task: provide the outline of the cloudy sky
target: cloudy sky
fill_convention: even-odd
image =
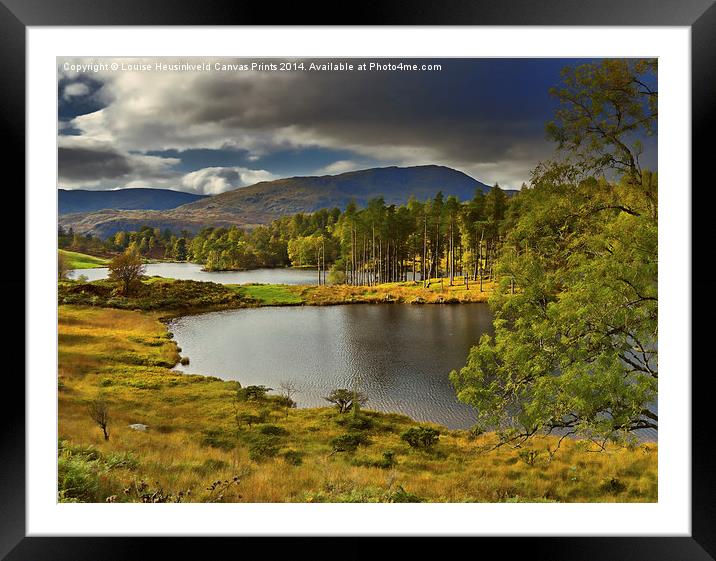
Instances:
[[[579,61],[564,59],[409,59],[409,63],[441,65],[440,71],[311,71],[310,63],[350,61],[357,68],[362,59],[290,59],[291,63],[304,63],[304,71],[240,70],[257,62],[280,64],[284,59],[92,59],[58,58],[58,186],[67,189],[112,189],[124,187],[167,188],[201,194],[215,194],[264,180],[303,175],[325,175],[378,166],[436,164],[456,168],[487,184],[499,183],[504,188],[518,188],[538,161],[552,156],[555,144],[545,138],[544,127],[557,105],[548,94],[549,87],[560,84],[560,68]],[[203,66],[196,69],[156,69],[156,62],[171,65],[184,63]]]

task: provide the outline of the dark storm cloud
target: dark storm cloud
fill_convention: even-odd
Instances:
[[[266,130],[292,126],[334,140],[338,144],[369,146],[373,145],[424,146],[456,160],[472,160],[493,161],[501,159],[511,147],[531,143],[544,144],[544,124],[553,103],[548,96],[549,78],[557,79],[561,63],[548,61],[551,72],[541,63],[543,79],[534,72],[535,61],[482,61],[450,59],[438,61],[444,67],[440,72],[382,73],[312,73],[308,72],[271,76],[238,83],[230,76],[221,75],[217,78],[197,82],[194,92],[179,105],[188,124],[213,123],[228,130],[239,128]]]
[[[112,188],[136,181],[159,182],[177,180],[179,176],[172,168],[180,161],[174,158],[164,158],[139,154],[123,153],[105,144],[96,142],[85,142],[80,138],[75,136],[61,137],[61,143],[58,149],[58,172],[61,186],[85,185],[90,188]]]
[[[71,180],[120,179],[130,174],[132,170],[128,157],[112,150],[91,149],[78,147],[74,148],[67,148],[59,147],[58,152],[58,166],[60,177]]]
[[[321,72],[303,71],[98,73],[89,80],[81,75],[65,75],[57,94],[63,99],[63,115],[76,115],[60,125],[60,134],[74,133],[74,149],[97,141],[113,148],[105,153],[63,155],[60,176],[76,180],[98,176],[137,177],[140,173],[166,173],[166,159],[175,160],[173,172],[196,173],[184,183],[222,188],[228,168],[237,169],[245,181],[259,173],[277,176],[338,173],[343,170],[384,165],[440,164],[457,168],[485,182],[516,188],[529,177],[531,168],[554,154],[554,144],[545,138],[545,123],[551,119],[557,104],[547,91],[560,83],[560,72],[565,65],[586,62],[574,59],[403,59],[405,63],[441,65],[441,71],[393,72]],[[327,59],[292,59],[308,69],[311,62],[326,63]],[[142,161],[129,153],[137,153],[157,160]],[[356,66],[368,60],[342,59]],[[233,59],[224,62],[247,63],[247,59]]]

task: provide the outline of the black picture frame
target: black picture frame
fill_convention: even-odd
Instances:
[[[699,186],[699,205],[693,205],[694,188],[671,185],[692,199],[692,257],[710,255],[711,225],[707,196],[713,197],[713,180],[707,175],[712,159],[708,136],[715,130],[716,80],[716,7],[713,0],[558,0],[547,3],[528,0],[476,1],[464,0],[396,0],[379,3],[345,4],[342,13],[336,3],[295,3],[281,7],[269,2],[226,1],[194,2],[183,0],[0,0],[0,68],[4,74],[0,92],[0,126],[7,141],[2,154],[9,179],[3,194],[13,206],[15,219],[24,220],[25,196],[9,184],[25,185],[25,73],[26,55],[25,32],[27,26],[144,25],[318,25],[552,25],[581,26],[689,26],[692,32],[692,183]],[[372,551],[384,554],[400,548],[402,557],[426,547],[422,539],[382,539],[374,546],[353,543],[364,538],[329,538],[318,548],[302,542],[309,538],[175,538],[25,537],[25,433],[24,382],[15,363],[6,362],[2,391],[6,398],[0,437],[0,557],[12,561],[113,560],[198,557],[227,548],[235,553],[263,550],[273,558],[311,546],[311,554],[356,558]],[[692,349],[692,389],[692,531],[690,537],[596,537],[460,538],[470,544],[452,543],[449,548],[467,547],[469,552],[500,551],[503,557],[578,561],[583,560],[716,560],[716,462],[712,449],[709,370],[697,367],[709,346],[708,329],[698,330],[697,317],[707,318],[713,307],[711,295],[714,284],[706,272],[696,273],[706,260],[692,258],[691,293],[700,298],[697,313],[692,313]],[[0,278],[3,294],[33,296],[26,291],[24,273]],[[19,349],[25,329],[13,329],[7,349]],[[20,317],[20,298],[11,298],[17,308],[9,316],[16,325]],[[559,532],[559,520],[555,520],[555,532]]]

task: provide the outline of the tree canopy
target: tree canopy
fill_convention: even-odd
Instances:
[[[631,105],[629,126],[624,124],[625,115],[613,117],[606,136],[595,130],[591,117],[572,118],[582,111],[602,116],[607,101],[619,109],[629,95],[650,95],[656,91],[641,85],[642,73],[652,68],[650,61],[623,63],[605,62],[565,72],[566,91],[573,91],[575,84],[583,86],[574,110],[557,112],[565,128],[559,129],[560,146],[572,145],[572,161],[546,162],[535,169],[530,188],[523,190],[509,209],[498,262],[499,288],[489,301],[495,315],[495,337],[485,335],[470,352],[466,366],[450,374],[460,400],[476,407],[480,426],[499,430],[504,442],[521,441],[539,433],[579,434],[599,441],[624,439],[638,429],[657,429],[657,297],[657,175],[631,164],[619,130],[649,132],[655,113],[647,118]],[[620,178],[612,181],[602,174],[584,173],[598,160]],[[630,87],[612,104],[616,82]],[[584,138],[589,139],[589,154],[577,150]]]

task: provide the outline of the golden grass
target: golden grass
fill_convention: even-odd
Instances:
[[[325,305],[347,303],[383,303],[388,302],[418,304],[461,303],[474,302],[487,302],[493,287],[492,282],[484,282],[482,292],[479,283],[470,282],[468,286],[465,286],[463,277],[455,277],[451,287],[448,279],[431,279],[429,288],[425,288],[422,283],[408,282],[385,283],[374,286],[327,285],[319,286],[296,286],[290,287],[295,293],[299,294],[305,303],[311,305]]]
[[[520,450],[507,447],[486,451],[496,439],[491,433],[472,439],[466,431],[450,431],[441,427],[441,438],[433,451],[412,450],[399,436],[416,422],[404,416],[366,411],[360,413],[371,421],[368,444],[352,452],[333,453],[332,439],[347,432],[345,424],[351,417],[327,408],[286,411],[274,397],[258,401],[236,401],[237,384],[209,377],[178,374],[167,367],[178,360],[177,347],[156,315],[131,311],[63,305],[59,307],[59,436],[63,442],[62,473],[80,478],[90,489],[79,500],[103,501],[111,495],[118,501],[140,500],[136,490],[144,480],[150,489],[182,494],[183,501],[293,502],[406,500],[399,490],[425,501],[470,502],[522,501],[615,502],[649,502],[657,500],[657,444],[651,443],[628,448],[610,447],[605,453],[588,451],[584,442],[566,439],[551,462],[545,448],[555,446],[555,438],[536,438],[528,447],[539,452],[533,466],[520,458]],[[88,415],[86,402],[100,395],[109,403],[111,417],[109,442]],[[236,413],[264,416],[261,423],[236,425]],[[389,469],[374,467],[388,450],[394,453],[397,464]],[[288,434],[269,437],[261,432],[265,425],[281,426]],[[287,451],[299,452],[302,462],[294,466],[285,455]],[[127,427],[134,422],[149,425],[148,432],[138,432]],[[70,501],[77,492],[71,489],[63,498]],[[211,484],[219,480],[224,483],[212,490]],[[76,474],[86,468],[85,480]],[[264,458],[255,451],[269,450]]]

